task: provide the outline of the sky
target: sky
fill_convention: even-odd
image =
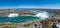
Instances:
[[[56,8],[60,9],[60,0],[0,0],[0,8]]]

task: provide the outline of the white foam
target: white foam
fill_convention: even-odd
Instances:
[[[48,18],[47,12],[42,12],[44,13],[39,13],[34,16],[45,18]]]
[[[7,16],[9,17],[17,17],[19,15],[16,13],[12,13]]]

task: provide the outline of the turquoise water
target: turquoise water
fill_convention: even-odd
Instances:
[[[38,20],[42,20],[38,17],[28,16],[20,16],[18,17],[0,17],[0,22],[24,22],[31,21]]]
[[[16,17],[0,17],[0,22],[16,22],[14,23],[19,22],[23,22],[32,21],[41,20],[43,19],[39,17],[29,16],[20,16]],[[56,13],[52,13],[50,12],[49,11],[48,16],[51,16],[55,14]]]

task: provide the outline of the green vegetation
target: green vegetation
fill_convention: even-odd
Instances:
[[[0,26],[3,26],[5,24],[0,24]]]

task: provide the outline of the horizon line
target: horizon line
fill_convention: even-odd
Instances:
[[[0,9],[13,9],[24,8],[31,8],[42,9],[60,9],[60,8],[56,7],[0,7]]]

